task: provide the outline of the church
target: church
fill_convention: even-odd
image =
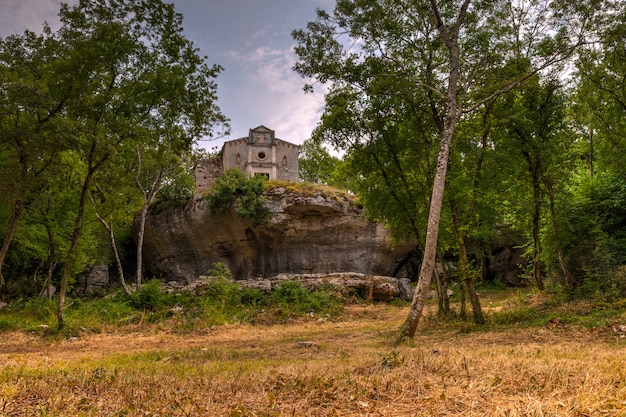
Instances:
[[[262,175],[271,180],[289,181],[298,182],[298,156],[299,146],[275,137],[275,131],[262,125],[249,130],[249,136],[225,142],[220,152],[214,157],[198,161],[195,168],[196,190],[196,195],[201,195],[208,191],[219,175],[230,169],[237,168],[249,175]]]

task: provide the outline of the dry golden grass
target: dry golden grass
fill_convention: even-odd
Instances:
[[[314,317],[286,324],[264,327],[228,325],[186,336],[165,330],[163,326],[125,328],[125,333],[103,334],[82,334],[77,340],[56,342],[21,333],[0,334],[0,416],[427,416],[626,416],[626,342],[609,334],[562,326],[465,334],[449,331],[432,331],[418,336],[413,346],[393,347],[396,332],[405,317],[406,308],[379,305],[349,306],[341,321],[320,322]]]

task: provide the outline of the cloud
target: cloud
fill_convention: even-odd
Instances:
[[[261,46],[247,52],[233,51],[229,57],[242,73],[248,87],[246,91],[255,93],[247,95],[244,105],[249,108],[253,108],[258,117],[262,118],[267,126],[276,131],[277,136],[289,141],[300,143],[309,137],[319,118],[323,106],[324,94],[323,87],[313,94],[305,94],[302,88],[305,81],[291,69],[297,60],[292,46],[283,49],[265,46]]]
[[[60,9],[60,0],[0,0],[0,27],[0,36],[4,37],[13,34],[20,34],[27,30],[37,33],[42,33],[45,21],[55,30],[60,27],[60,22],[58,18],[58,13]],[[65,1],[70,4],[76,4],[77,0]]]
[[[319,7],[327,9],[334,7],[334,0],[232,0],[226,1],[174,0],[177,11],[184,14],[185,32],[200,50],[200,54],[209,56],[209,63],[221,64],[226,69],[217,77],[219,105],[226,117],[231,118],[232,132],[231,139],[247,135],[249,129],[263,124],[275,130],[278,137],[297,143],[309,137],[319,118],[323,104],[324,88],[317,88],[314,94],[304,94],[302,87],[306,81],[291,70],[297,58],[293,50],[293,40],[290,35],[292,29],[305,26],[306,22],[315,19],[314,8]],[[58,14],[60,0],[0,0],[0,38],[13,33],[22,33],[26,28],[40,33],[46,20],[55,31],[59,27]],[[202,143],[201,147],[221,146],[223,139]],[[79,0],[64,0],[75,5]]]

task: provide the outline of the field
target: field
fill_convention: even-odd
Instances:
[[[0,416],[10,416],[626,416],[626,340],[608,326],[592,328],[547,319],[543,326],[517,327],[479,331],[461,326],[441,326],[426,317],[414,342],[394,346],[397,331],[406,316],[407,306],[363,303],[348,306],[338,318],[303,317],[272,325],[229,324],[186,333],[176,332],[176,322],[128,325],[118,328],[103,328],[100,332],[84,331],[72,338],[57,340],[26,332],[0,332]]]

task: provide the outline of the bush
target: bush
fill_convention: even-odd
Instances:
[[[142,285],[141,289],[129,296],[130,302],[134,308],[139,309],[154,311],[160,308],[168,307],[171,304],[168,299],[168,295],[163,292],[159,280],[150,280]]]
[[[561,202],[560,221],[561,241],[568,263],[568,268],[572,276],[572,281],[566,291],[570,299],[583,298],[589,299],[601,294],[608,300],[613,300],[626,295],[626,283],[619,278],[621,266],[626,264],[626,180],[616,175],[599,173],[592,178],[584,177],[575,182],[567,196]],[[545,247],[552,253],[554,245],[549,241]]]
[[[21,310],[24,315],[33,321],[45,323],[56,321],[57,315],[58,302],[56,299],[38,298],[30,298],[20,308],[18,302],[15,306],[17,310]]]
[[[248,177],[238,169],[231,169],[220,175],[211,190],[206,196],[210,210],[213,214],[222,215],[233,206],[236,206],[236,210],[239,216],[252,219],[255,224],[263,224],[267,222],[271,216],[271,212],[267,207],[267,202],[262,194],[265,178],[261,176],[256,176]]]
[[[283,314],[290,315],[300,315],[309,313],[326,314],[338,314],[342,309],[342,303],[338,296],[329,288],[324,288],[313,291],[306,290],[300,282],[287,281],[281,284],[270,296],[270,300],[272,304],[281,308]]]
[[[126,297],[115,297],[111,298],[98,298],[87,301],[79,302],[72,304],[67,312],[68,317],[75,322],[81,321],[83,327],[94,328],[98,327],[103,324],[118,324],[126,321],[126,319],[134,314],[136,310],[130,305]]]

